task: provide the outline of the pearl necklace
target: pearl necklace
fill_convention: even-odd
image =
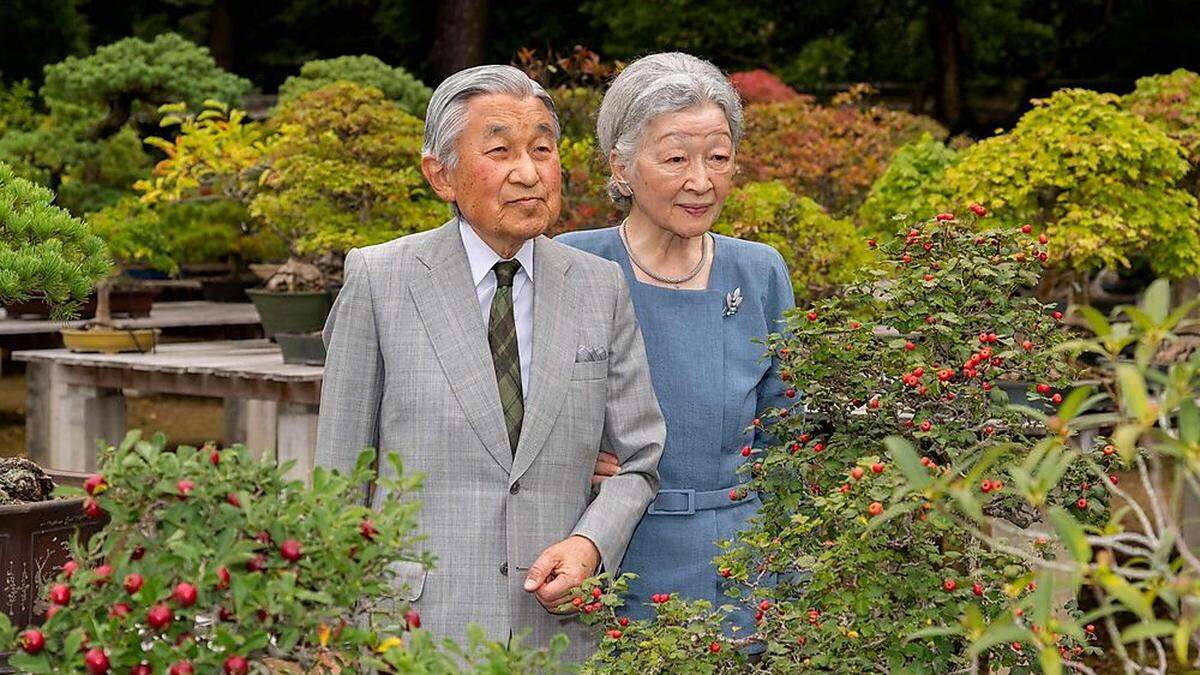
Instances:
[[[628,240],[627,233],[627,218],[620,226],[619,233],[630,260],[636,267],[651,278],[663,283],[678,285],[694,279],[702,271],[708,258],[708,249],[707,240],[702,241],[702,254],[699,262],[694,269],[684,275],[677,277],[661,276],[642,264],[637,258]]]

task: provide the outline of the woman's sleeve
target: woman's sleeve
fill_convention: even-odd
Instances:
[[[764,313],[766,322],[766,334],[782,331],[785,327],[784,314],[795,307],[795,299],[789,272],[786,263],[780,254],[773,250],[770,272],[764,276],[768,279],[763,302]],[[794,405],[798,408],[794,412],[801,413],[804,407],[799,403],[801,396],[798,392],[794,398],[789,398],[785,395],[788,385],[779,378],[780,361],[773,356],[771,366],[765,373],[756,388],[758,401],[757,407],[759,411],[774,407],[781,408]],[[756,432],[753,446],[763,447],[773,442],[770,434],[761,429]]]

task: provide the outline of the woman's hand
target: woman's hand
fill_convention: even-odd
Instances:
[[[618,457],[605,451],[602,451],[598,454],[591,482],[595,489],[604,481],[620,472],[621,468]]]

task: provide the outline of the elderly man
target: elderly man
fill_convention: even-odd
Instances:
[[[622,274],[616,264],[551,241],[542,234],[560,214],[559,127],[552,100],[538,84],[510,66],[483,66],[459,72],[437,87],[427,112],[422,169],[434,192],[452,204],[456,217],[438,229],[351,251],[346,257],[345,282],[324,330],[327,356],[320,413],[317,462],[348,471],[364,446],[401,454],[406,470],[425,474],[420,532],[438,561],[433,572],[411,563],[400,568],[400,580],[429,630],[462,640],[469,623],[481,624],[490,638],[502,641],[529,629],[533,645],[544,645],[560,631],[571,637],[570,659],[584,659],[595,646],[590,632],[556,608],[568,601],[570,590],[599,569],[616,570],[635,526],[656,492],[665,427],[651,384],[642,339]],[[600,447],[620,456],[621,471],[592,496],[591,471]]]

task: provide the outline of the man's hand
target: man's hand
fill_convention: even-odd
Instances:
[[[591,482],[594,488],[598,486],[610,477],[617,475],[621,469],[619,458],[615,455],[604,451],[598,453]]]
[[[570,590],[580,585],[583,580],[595,574],[600,562],[600,555],[594,543],[585,537],[574,535],[545,549],[531,567],[524,583],[524,590],[533,593],[541,605],[550,613],[560,614],[576,611],[573,607],[560,612],[557,607],[570,602]]]

